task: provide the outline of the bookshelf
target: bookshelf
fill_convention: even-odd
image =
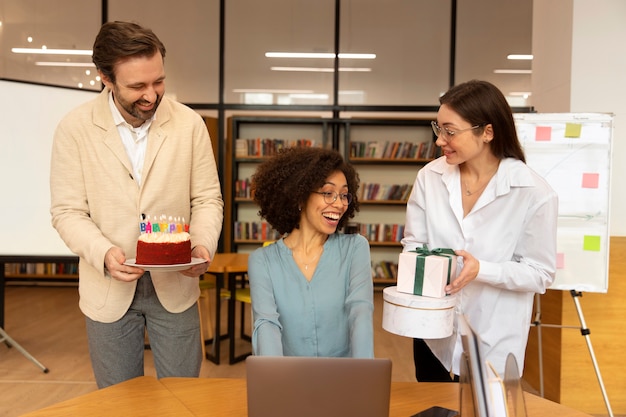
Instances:
[[[249,181],[259,163],[273,155],[282,147],[295,146],[310,146],[331,147],[329,140],[334,120],[318,117],[269,117],[247,116],[231,116],[228,121],[227,156],[225,163],[225,172],[230,173],[225,180],[225,218],[223,231],[224,247],[232,252],[250,252],[260,246],[265,241],[278,239],[279,235],[265,222],[261,221],[257,214],[258,209],[251,199],[249,188]]]
[[[373,263],[372,268],[374,284],[394,285],[403,232],[406,203],[419,168],[429,162],[437,154],[429,119],[361,119],[345,118],[341,119],[278,117],[231,116],[228,123],[227,157],[225,163],[227,174],[225,200],[227,204],[223,234],[226,248],[233,252],[250,252],[260,246],[264,240],[274,240],[278,238],[258,217],[258,208],[252,201],[249,191],[249,180],[258,164],[282,146],[294,146],[298,140],[308,140],[307,146],[322,146],[337,149],[358,171],[361,182],[359,193],[360,211],[346,229],[346,233],[360,233],[369,239]]]
[[[343,135],[340,143],[347,161],[354,165],[360,176],[361,186],[359,190],[360,211],[353,220],[353,227],[370,241],[373,280],[375,284],[392,285],[396,281],[398,256],[402,249],[400,242],[403,236],[406,206],[418,170],[438,155],[438,149],[434,143],[435,138],[430,125],[431,119],[362,118],[364,119],[343,119]]]
[[[71,262],[45,262],[30,262],[26,263],[5,263],[5,278],[10,279],[42,279],[46,280],[55,279],[74,279],[78,278],[78,267],[77,263]]]

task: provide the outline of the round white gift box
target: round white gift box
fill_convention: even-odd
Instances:
[[[382,326],[387,332],[407,337],[427,339],[439,339],[452,335],[454,319],[455,296],[447,296],[443,298],[427,297],[398,292],[397,287],[393,286],[383,289],[383,315]]]

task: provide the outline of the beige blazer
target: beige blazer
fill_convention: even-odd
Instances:
[[[135,258],[141,216],[181,216],[189,223],[192,247],[203,244],[214,257],[223,223],[223,203],[215,160],[208,131],[201,117],[188,107],[164,97],[157,111],[149,132],[141,187],[133,178],[131,165],[112,117],[108,102],[108,92],[106,88],[97,98],[74,109],[58,124],[53,141],[50,178],[52,224],[71,251],[79,256],[79,280],[80,308],[87,317],[100,322],[113,322],[122,317],[132,302],[136,286],[135,282],[127,283],[112,279],[104,270],[104,255],[113,245],[122,248],[127,259]],[[188,277],[176,272],[152,272],[152,277],[159,300],[169,312],[182,312],[195,303],[199,295],[198,279]]]

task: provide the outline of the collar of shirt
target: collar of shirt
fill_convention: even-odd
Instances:
[[[138,127],[135,128],[125,121],[119,110],[115,105],[112,92],[109,92],[109,104],[114,122],[120,135],[122,142],[130,161],[133,171],[132,175],[139,186],[141,184],[142,176],[142,170],[144,162],[147,144],[147,137],[150,126],[155,119],[155,115]]]
[[[534,179],[523,162],[513,158],[503,158],[500,162],[498,169],[495,175],[496,179],[495,186],[496,184],[495,195],[503,195],[509,192],[511,188],[518,187],[531,187],[535,185]],[[460,173],[458,165],[449,165],[443,158],[440,164],[432,164],[432,170],[442,175],[442,181],[450,188],[450,184],[460,182]]]

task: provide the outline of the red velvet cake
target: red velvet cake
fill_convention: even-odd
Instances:
[[[136,264],[143,265],[166,265],[185,264],[191,262],[191,245],[189,233],[184,232],[178,233],[142,233],[137,241]]]

